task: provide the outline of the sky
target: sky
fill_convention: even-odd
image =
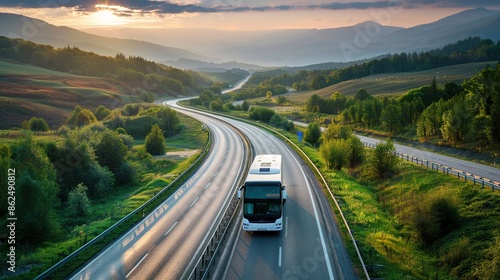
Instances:
[[[435,21],[441,18],[472,8],[483,7],[500,11],[500,0],[494,0],[343,0],[339,1],[321,0],[155,0],[0,0],[0,11],[19,14],[40,19],[55,25],[72,27],[77,29],[142,28],[206,28],[228,30],[245,30],[331,28],[354,25],[366,21],[374,21],[387,26],[409,27]]]

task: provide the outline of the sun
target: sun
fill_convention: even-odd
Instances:
[[[96,25],[119,25],[124,23],[124,20],[115,14],[115,10],[104,7],[101,7],[100,9],[92,14],[93,22]]]

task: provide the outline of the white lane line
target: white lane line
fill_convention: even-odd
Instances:
[[[282,259],[282,248],[280,245],[279,249],[279,253],[278,266],[281,267]]]
[[[318,212],[312,191],[312,188],[303,169],[301,168],[300,167],[302,174],[303,178],[305,178],[310,198],[312,205],[317,227],[320,237],[320,239],[328,272],[329,276],[329,279],[335,279],[333,273],[332,267],[331,266],[330,259],[327,252],[326,244],[321,225]],[[300,164],[297,160],[288,149],[287,150],[298,166],[300,166]]]
[[[196,199],[190,204],[189,208],[190,208],[196,203],[199,198],[200,197],[196,197]]]
[[[146,253],[143,257],[133,268],[126,276],[127,279],[133,272],[144,260],[148,255],[148,253]]]
[[[164,235],[165,236],[167,236],[173,229],[177,224],[179,222],[175,222],[170,228]]]
[[[204,188],[205,190],[210,186],[211,182],[209,182]]]

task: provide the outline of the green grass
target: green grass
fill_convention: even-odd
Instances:
[[[347,220],[361,251],[365,264],[370,265],[382,265],[381,268],[370,272],[370,277],[390,279],[488,279],[495,264],[494,258],[498,259],[500,251],[492,253],[492,249],[500,246],[494,240],[500,240],[500,193],[487,188],[483,189],[479,186],[436,171],[430,171],[412,163],[400,162],[398,174],[389,180],[383,181],[374,179],[369,173],[367,163],[355,169],[337,172],[326,169],[317,149],[303,142],[298,144],[295,132],[278,131],[300,147],[321,171],[337,200]],[[417,231],[408,224],[408,213],[412,205],[427,197],[443,196],[451,200],[459,211],[460,223],[458,227],[429,246],[424,246],[418,237]],[[344,225],[340,223],[342,234],[356,270],[361,271],[361,267],[357,261],[357,255]],[[324,190],[331,203],[333,211],[337,212],[334,202]],[[230,115],[241,115],[241,112],[231,112]]]
[[[143,159],[140,152],[143,144],[142,140],[136,141],[136,145],[129,156],[139,172],[139,179],[137,183],[117,189],[113,189],[106,197],[91,201],[91,216],[88,223],[76,226],[70,229],[62,229],[63,233],[58,241],[35,248],[27,247],[22,247],[17,251],[18,257],[17,267],[21,270],[30,270],[27,274],[18,275],[17,279],[33,278],[114,224],[119,220],[140,206],[167,186],[178,176],[188,168],[200,155],[208,140],[208,131],[201,131],[201,123],[184,115],[180,115],[181,124],[184,128],[180,134],[174,138],[166,138],[167,144],[169,149],[175,150],[180,148],[197,150],[198,152],[187,158],[176,159],[147,157]],[[81,261],[89,258],[101,249],[92,248],[60,271],[62,277],[75,270],[81,265]],[[135,223],[140,217],[136,218],[105,239],[101,245],[105,246]],[[166,198],[176,191],[176,186],[167,190],[162,197]],[[35,136],[36,140],[56,136],[45,135]],[[8,131],[13,133],[18,131]]]
[[[464,79],[467,79],[473,76],[487,65],[493,66],[497,64],[496,60],[495,62],[490,62],[472,63],[439,68],[435,69],[417,72],[396,73],[388,74],[379,74],[368,77],[346,81],[314,91],[303,91],[295,92],[283,95],[289,100],[297,104],[304,104],[311,95],[316,94],[324,98],[329,98],[335,92],[339,92],[346,96],[353,96],[359,89],[365,89],[369,93],[373,95],[401,95],[412,89],[418,88],[425,85],[430,85],[434,77],[439,84],[443,85],[448,82],[454,82],[458,84],[462,83]]]
[[[76,76],[69,74],[65,73],[51,70],[35,66],[19,63],[10,62],[0,59],[0,75],[44,75],[67,76]]]

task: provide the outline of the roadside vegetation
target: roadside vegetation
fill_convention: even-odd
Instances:
[[[500,59],[499,42],[470,38],[431,52],[394,55],[341,69],[288,72],[257,73],[242,90],[229,94],[221,94],[222,88],[246,76],[243,71],[232,71],[217,77],[213,84],[214,74],[199,74],[163,66],[137,57],[103,57],[71,47],[58,49],[21,40],[0,37],[0,110],[5,120],[0,126],[0,163],[3,170],[16,168],[16,192],[18,225],[18,268],[20,279],[32,278],[84,244],[161,190],[193,162],[198,153],[182,159],[170,158],[165,152],[184,150],[200,151],[208,141],[208,134],[198,122],[165,107],[152,104],[155,99],[182,95],[199,95],[189,101],[191,105],[246,118],[278,129],[303,149],[326,177],[359,243],[364,259],[371,269],[371,276],[391,279],[500,279],[500,199],[499,194],[436,172],[422,169],[412,164],[399,161],[392,153],[394,146],[390,139],[372,150],[366,149],[352,131],[365,131],[385,137],[420,141],[468,149],[475,153],[488,153],[494,161],[499,155],[500,66],[491,64],[470,75],[462,82],[451,81],[440,85],[439,80],[426,80],[422,86],[407,90],[396,96],[381,89],[375,94],[360,87],[348,95],[338,91],[322,95],[313,93],[342,83],[374,75],[390,75],[395,72],[406,73],[469,62],[496,61]],[[0,216],[7,216],[6,191],[0,198]],[[301,95],[305,89],[309,92],[302,102],[292,101],[291,96]],[[308,123],[306,128],[296,127],[292,120]],[[297,141],[298,130],[304,134],[302,143]],[[298,91],[288,95],[289,88]],[[0,175],[6,182],[5,172]]]
[[[321,170],[347,219],[372,277],[390,279],[500,279],[500,193],[435,171],[431,171],[398,159],[393,153],[395,148],[391,138],[412,139],[470,150],[472,154],[486,153],[493,164],[500,154],[497,124],[497,108],[500,104],[500,66],[495,63],[478,70],[460,84],[452,83],[441,85],[435,80],[398,96],[384,95],[382,90],[376,97],[361,88],[352,96],[345,96],[339,92],[333,92],[329,98],[312,94],[301,103],[292,103],[286,94],[273,92],[272,78],[264,78],[257,84],[230,95],[206,95],[210,98],[190,100],[191,105],[249,119],[278,130],[303,149],[316,166]],[[371,149],[365,148],[353,134],[353,130],[371,132],[389,140]],[[307,127],[285,127],[278,125],[272,119],[304,121]],[[354,261],[357,257],[349,240],[347,244]],[[304,140],[298,143],[297,134],[300,130]],[[244,101],[235,103],[242,95]],[[498,50],[490,54],[498,56]]]
[[[200,155],[208,140],[208,134],[197,121],[181,115],[166,107],[143,103],[129,105],[109,111],[106,117],[98,121],[93,111],[77,107],[63,126],[56,131],[36,132],[29,130],[6,132],[16,134],[15,139],[10,139],[0,146],[2,169],[14,168],[16,172],[16,203],[15,214],[17,218],[16,228],[18,271],[29,273],[19,275],[20,279],[30,278],[40,273],[91,239],[145,202],[166,186]],[[156,136],[155,145],[161,146],[162,150],[155,150],[156,158],[147,147],[151,134]],[[196,152],[180,158],[169,157],[165,152],[191,150]],[[1,216],[6,218],[8,206],[5,196],[1,203]],[[137,127],[147,126],[150,131],[146,136]],[[127,128],[135,132],[133,136],[127,132]]]

